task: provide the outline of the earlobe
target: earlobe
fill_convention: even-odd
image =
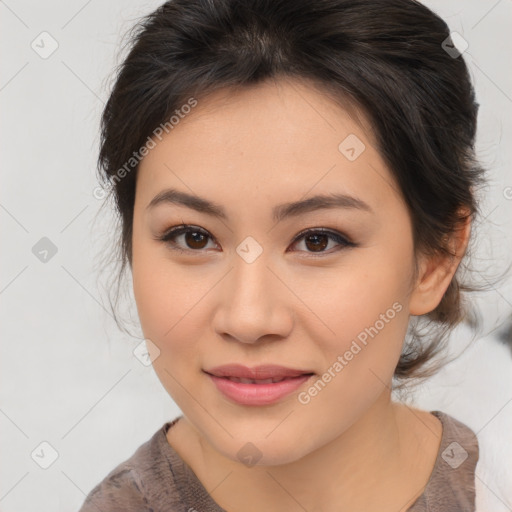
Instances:
[[[433,256],[421,256],[418,266],[419,270],[414,289],[410,297],[409,304],[409,311],[411,315],[417,316],[426,314],[432,311],[438,306],[452,279],[466,251],[469,240],[471,229],[471,217],[469,213],[459,228],[455,230],[451,236],[447,240],[446,248],[450,251],[451,255],[438,254]]]

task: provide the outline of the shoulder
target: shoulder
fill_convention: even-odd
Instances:
[[[111,471],[90,491],[78,512],[122,512],[152,512],[160,509],[159,505],[167,504],[166,510],[182,510],[171,508],[174,501],[179,506],[179,501],[173,479],[173,465],[164,449],[165,433],[172,422],[167,422],[154,433],[151,438],[137,448],[131,457],[121,463]]]
[[[106,512],[122,511],[131,512],[141,512],[150,510],[142,488],[140,484],[140,479],[135,467],[130,467],[129,459],[118,466],[113,470],[98,484],[93,488],[87,496],[79,512],[96,512],[99,510]]]
[[[443,432],[440,449],[436,463],[440,463],[440,468],[447,478],[454,480],[466,479],[467,480],[474,480],[475,474],[475,469],[479,456],[479,446],[476,434],[465,424],[453,417],[440,411],[432,411],[432,413],[440,419],[443,427]]]
[[[414,512],[463,510],[470,512],[475,510],[475,470],[479,455],[479,448],[476,434],[465,424],[453,417],[440,411],[431,411],[441,422],[443,430],[438,453],[433,471],[423,493],[407,512]]]

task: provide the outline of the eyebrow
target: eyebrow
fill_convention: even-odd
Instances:
[[[275,222],[279,222],[286,218],[297,216],[322,209],[331,209],[335,208],[356,209],[370,213],[374,213],[372,209],[367,203],[360,199],[346,194],[325,194],[323,195],[316,195],[304,200],[281,204],[274,207],[272,211],[272,216]],[[224,208],[220,205],[199,196],[187,193],[171,188],[163,190],[154,197],[147,206],[145,210],[150,210],[161,204],[173,204],[183,206],[208,215],[221,219],[227,220],[228,216]]]

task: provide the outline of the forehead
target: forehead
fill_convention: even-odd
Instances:
[[[395,181],[375,148],[374,137],[367,119],[348,104],[346,109],[321,90],[304,81],[278,80],[241,88],[223,89],[198,100],[197,105],[179,120],[168,133],[164,133],[161,141],[154,139],[157,145],[143,159],[138,169],[137,189],[145,195],[146,204],[164,187],[176,184],[183,190],[190,189],[203,196],[215,192],[215,197],[228,197],[230,193],[247,195],[252,198],[256,192],[269,198],[296,200],[310,193],[325,193],[332,190],[357,196],[365,195],[367,201],[377,205],[386,198],[401,201]]]

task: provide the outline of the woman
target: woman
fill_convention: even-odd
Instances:
[[[454,45],[445,21],[414,0],[180,0],[167,2],[140,23],[103,114],[100,168],[115,200],[121,220],[122,271],[129,265],[138,313],[151,361],[162,384],[184,414],[165,424],[127,460],[115,468],[91,491],[80,511],[104,510],[291,511],[426,511],[475,510],[474,471],[478,458],[477,436],[465,425],[442,411],[423,411],[392,400],[391,393],[433,373],[432,357],[440,351],[451,329],[465,317],[461,291],[469,288],[457,274],[471,237],[471,223],[478,213],[475,189],[483,183],[483,172],[473,153],[478,107],[463,58]]]

